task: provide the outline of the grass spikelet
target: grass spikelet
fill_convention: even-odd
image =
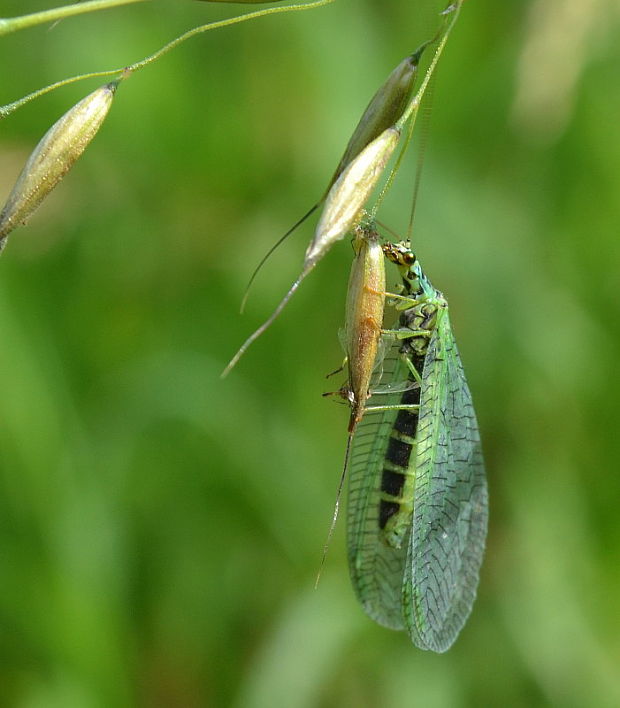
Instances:
[[[362,216],[364,206],[371,195],[399,141],[400,133],[398,129],[391,127],[373,141],[351,162],[334,184],[327,196],[325,206],[313,240],[306,252],[302,271],[289,290],[272,314],[244,343],[226,367],[222,374],[223,378],[230,372],[250,345],[268,329],[284,308],[302,282],[323,256],[336,241],[341,239],[355,227]]]
[[[349,381],[346,389],[351,405],[351,413],[348,431],[352,434],[363,415],[377,354],[383,319],[385,299],[385,260],[378,234],[374,228],[361,226],[356,231],[356,237],[354,242],[355,256],[350,274],[347,296],[345,328],[347,363],[349,374]]]
[[[349,141],[338,165],[326,190],[326,195],[336,180],[351,161],[371,142],[387,129],[395,124],[402,115],[408,103],[414,84],[421,55],[427,44],[425,44],[412,54],[406,57],[397,65],[371,99],[360,119]]]
[[[306,252],[304,264],[304,271],[316,264],[335,242],[341,239],[355,227],[360,220],[364,206],[370,197],[398,143],[400,136],[400,131],[394,127],[390,127],[368,145],[348,165],[333,185],[327,196],[324,208],[312,241]]]
[[[0,214],[0,250],[4,247],[8,234],[28,218],[71,168],[97,133],[109,111],[118,82],[113,82],[100,87],[76,104],[51,127],[39,142],[27,161],[12,190]]]
[[[258,273],[268,258],[295,229],[324,202],[333,185],[353,159],[370,143],[399,120],[408,104],[414,84],[421,54],[429,43],[425,43],[412,54],[406,57],[397,65],[373,96],[363,113],[328,184],[326,189],[319,201],[274,244],[260,261],[251,276],[242,300],[241,311],[243,312],[251,286]]]

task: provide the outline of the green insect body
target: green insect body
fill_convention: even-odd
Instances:
[[[381,624],[396,629],[406,629],[416,647],[442,652],[451,646],[469,616],[475,598],[486,535],[488,510],[486,481],[477,423],[471,398],[450,325],[447,300],[430,283],[406,243],[385,245],[384,255],[399,266],[402,277],[400,311],[397,327],[387,335],[394,343],[384,361],[381,383],[410,382],[405,391],[389,394],[389,404],[362,419],[353,438],[350,465],[348,524],[348,556],[353,587],[367,614]]]

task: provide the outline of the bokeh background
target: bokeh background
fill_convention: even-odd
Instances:
[[[268,315],[297,273],[315,222],[308,223],[267,263],[243,317],[237,311],[249,275],[267,248],[319,197],[366,102],[390,70],[432,32],[437,4],[426,0],[340,0],[322,10],[267,18],[199,36],[122,84],[106,124],[74,170],[24,229],[14,232],[0,260],[0,705],[19,708],[178,707],[412,707],[511,706],[614,707],[620,705],[620,319],[620,178],[619,3],[615,0],[467,0],[439,67],[413,242],[429,274],[451,302],[452,320],[478,413],[490,483],[491,523],[477,604],[456,645],[444,656],[419,651],[402,635],[376,626],[362,613],[349,586],[342,517],[317,592],[313,585],[331,515],[344,451],[347,409],[320,396],[335,385],[323,377],[342,361],[339,338],[351,251],[346,241],[333,248],[271,329],[224,382],[218,375],[241,342]],[[244,11],[243,6],[162,0],[85,16],[3,37],[0,42],[0,103],[69,75],[130,64],[194,25]],[[4,200],[30,151],[52,122],[102,81],[94,80],[64,88],[32,102],[0,123],[0,200]],[[406,229],[416,159],[412,153],[380,216],[400,234]],[[48,0],[3,0],[4,17],[50,7]]]

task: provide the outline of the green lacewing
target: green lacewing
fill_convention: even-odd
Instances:
[[[451,646],[469,616],[475,598],[487,531],[488,497],[478,427],[469,390],[450,324],[448,302],[426,277],[407,242],[383,245],[386,257],[398,266],[402,278],[401,295],[396,308],[401,311],[396,327],[386,335],[393,342],[381,365],[381,386],[404,382],[409,384],[388,393],[389,403],[373,412],[370,405],[355,432],[351,448],[347,530],[349,568],[354,589],[366,613],[381,625],[407,632],[416,647],[443,653]]]

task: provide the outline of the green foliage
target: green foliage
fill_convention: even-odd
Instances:
[[[564,4],[530,0],[526,3],[466,2],[439,66],[431,128],[413,239],[426,270],[451,303],[451,319],[475,402],[487,464],[491,505],[489,540],[475,611],[450,653],[437,656],[416,650],[406,637],[374,625],[358,607],[349,584],[340,522],[317,592],[312,591],[343,457],[348,409],[320,397],[335,384],[322,378],[343,358],[336,331],[342,324],[351,251],[346,241],[333,248],[275,324],[223,383],[218,375],[241,342],[270,312],[298,271],[315,224],[307,223],[261,272],[243,318],[236,312],[248,276],[270,243],[320,197],[365,104],[393,66],[429,36],[422,8],[409,0],[340,0],[319,11],[266,18],[197,38],[125,81],[108,118],[88,150],[29,223],[13,233],[0,259],[0,704],[13,708],[173,706],[305,707],[618,706],[620,699],[618,437],[620,306],[618,299],[620,155],[617,20],[611,2],[585,5],[578,27],[566,22]],[[0,40],[1,104],[71,74],[130,64],[196,24],[228,16],[226,4],[151,2],[29,29]],[[31,150],[51,123],[102,81],[58,89],[0,121],[0,202],[4,201]],[[384,206],[382,220],[403,234],[415,167],[410,156]],[[5,16],[26,12],[23,0],[6,0]]]

